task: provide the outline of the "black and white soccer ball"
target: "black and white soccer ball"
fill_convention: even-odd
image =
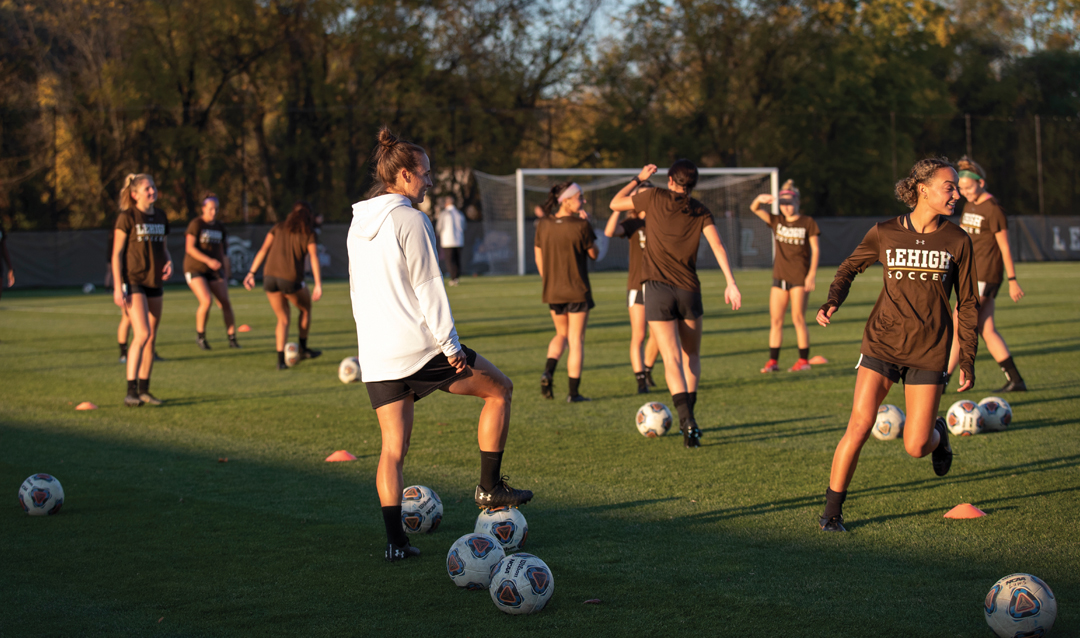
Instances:
[[[18,491],[18,499],[24,511],[33,516],[45,516],[55,514],[59,512],[64,502],[64,491],[59,481],[53,476],[43,473],[38,473],[27,478],[21,485]]]
[[[498,609],[508,614],[529,614],[541,611],[551,599],[554,589],[554,579],[551,571],[544,561],[533,555],[525,553],[517,553],[504,558],[493,569],[489,592],[493,602]]]
[[[1057,611],[1057,601],[1052,591],[1044,581],[1030,574],[1016,573],[1007,576],[996,582],[986,596],[984,602],[984,612],[986,620],[991,629],[1001,638],[1014,638],[1020,636],[1043,636],[1049,634],[1055,622]]]

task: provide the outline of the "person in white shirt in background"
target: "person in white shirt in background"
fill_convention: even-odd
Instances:
[[[388,542],[385,557],[390,563],[419,555],[420,550],[410,545],[402,526],[403,464],[412,433],[415,402],[436,390],[482,398],[484,402],[477,429],[482,468],[474,499],[481,509],[525,504],[533,497],[532,491],[512,489],[500,475],[502,458],[508,432],[513,385],[509,378],[484,358],[460,343],[438,265],[434,230],[427,216],[416,208],[432,186],[430,161],[423,148],[397,138],[384,126],[371,159],[375,182],[366,199],[353,205],[353,218],[347,238],[352,306],[358,334],[358,358],[361,374],[380,425],[382,444],[376,480]]]
[[[464,242],[464,238],[466,219],[463,213],[455,207],[454,196],[446,196],[441,199],[442,205],[437,214],[435,227],[441,247],[445,250],[445,255],[448,262],[449,285],[457,286],[459,282],[461,266],[461,253]]]

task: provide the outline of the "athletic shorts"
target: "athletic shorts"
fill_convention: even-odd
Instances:
[[[134,294],[138,293],[143,294],[148,298],[158,298],[163,296],[163,287],[153,287],[138,285],[130,286],[125,282],[122,286],[122,291],[125,295],[129,294]]]
[[[305,281],[301,280],[297,282],[288,281],[280,278],[264,275],[263,287],[266,292],[279,292],[285,294],[294,294],[305,287]]]
[[[635,305],[644,305],[644,300],[643,287],[638,289],[627,290],[628,308],[631,308]]]
[[[701,293],[684,290],[663,282],[647,281],[644,286],[646,321],[692,320],[701,317],[704,313]]]
[[[401,400],[411,395],[417,401],[437,390],[445,391],[450,384],[468,374],[467,370],[459,372],[449,364],[448,358],[440,352],[416,372],[404,379],[370,382],[365,384],[373,410]],[[462,344],[462,350],[466,357],[466,362],[469,367],[475,366],[477,353]]]
[[[579,302],[560,304],[549,304],[549,309],[557,315],[564,315],[570,313],[578,313],[587,312],[593,308],[595,304],[591,298],[585,302]]]
[[[185,272],[185,279],[190,284],[193,278],[204,278],[209,283],[223,280],[223,275],[217,271],[210,271],[203,273]]]
[[[775,277],[772,281],[772,287],[779,288],[784,291],[788,291],[795,287],[806,287],[804,282],[795,283],[780,279],[775,279]]]
[[[895,383],[903,379],[905,385],[942,385],[946,383],[949,375],[944,371],[937,371],[925,370],[906,366],[902,366],[866,355],[861,353],[856,369],[863,367],[878,373]]]
[[[978,281],[978,293],[980,297],[992,298],[996,298],[1001,286],[1001,282],[990,284],[983,281]]]

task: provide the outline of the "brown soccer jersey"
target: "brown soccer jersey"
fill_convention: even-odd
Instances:
[[[270,232],[275,236],[267,253],[264,271],[264,275],[278,278],[286,281],[297,282],[303,280],[304,274],[303,260],[308,254],[308,246],[316,241],[314,233],[307,231],[297,234],[289,233],[282,222],[275,225]]]
[[[961,226],[971,237],[978,280],[990,284],[1002,284],[1004,268],[1001,251],[995,236],[997,232],[1007,229],[1007,220],[996,199],[992,197],[980,204],[965,203],[961,220]]]
[[[643,282],[643,265],[646,241],[645,226],[645,219],[631,218],[620,223],[617,227],[618,235],[629,239],[629,260],[627,290],[640,290]]]
[[[204,254],[220,262],[224,262],[227,233],[224,225],[217,221],[210,223],[205,222],[201,217],[197,217],[189,223],[185,234],[196,237],[195,247]],[[185,252],[184,271],[195,274],[206,274],[212,271],[210,267],[203,262],[192,257]]]
[[[560,217],[544,217],[536,224],[535,246],[542,250],[543,286],[542,301],[547,304],[586,303],[592,301],[591,290],[587,268],[588,250],[594,246],[595,234],[589,222],[575,215]]]
[[[782,215],[774,215],[769,218],[768,224],[773,231],[775,250],[773,277],[788,282],[794,286],[803,286],[809,271],[812,253],[809,238],[820,234],[819,228],[813,219],[804,215],[800,215],[790,222]]]
[[[685,199],[669,190],[661,188],[650,188],[635,194],[632,198],[634,209],[647,212],[645,259],[643,265],[643,280],[662,282],[687,291],[700,292],[701,288],[696,271],[696,260],[702,232],[705,227],[715,223],[711,212],[697,200],[691,200],[691,213],[685,212]]]
[[[123,283],[155,288],[163,286],[163,270],[167,261],[165,241],[170,229],[166,213],[153,206],[147,213],[143,213],[134,208],[121,212],[114,227],[126,233],[126,243],[121,261]]]
[[[900,217],[874,225],[852,254],[840,266],[829,292],[829,300],[823,307],[840,306],[846,298],[854,277],[877,261],[884,265],[884,286],[866,324],[861,349],[863,354],[899,365],[934,371],[946,371],[948,363],[953,326],[949,297],[953,288],[957,290],[957,309],[959,316],[960,367],[970,380],[974,379],[973,364],[977,347],[976,327],[978,311],[978,301],[971,239],[957,226],[940,218],[938,230],[931,233],[918,233],[901,225]]]

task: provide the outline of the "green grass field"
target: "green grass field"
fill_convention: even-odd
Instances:
[[[535,277],[466,279],[449,293],[462,340],[501,367],[517,384],[505,469],[514,485],[535,490],[536,498],[522,509],[531,527],[526,550],[543,558],[554,571],[555,594],[546,611],[516,618],[497,611],[487,593],[457,590],[445,573],[445,554],[456,537],[472,531],[477,511],[471,499],[479,465],[474,433],[480,400],[437,394],[419,403],[405,482],[431,486],[445,501],[445,518],[436,534],[412,538],[424,556],[391,566],[381,559],[385,540],[373,479],[381,440],[362,384],[342,385],[335,376],[338,362],[356,350],[347,283],[331,282],[314,311],[311,344],[325,355],[284,373],[274,369],[273,316],[262,293],[232,289],[239,323],[251,324],[239,352],[227,349],[218,309],[210,317],[210,353],[194,346],[194,296],[184,287],[168,288],[152,390],[166,406],[124,409],[124,373],[114,344],[117,310],[106,293],[6,290],[0,304],[0,482],[10,497],[0,514],[0,636],[147,635],[455,635],[991,636],[980,605],[992,583],[1011,572],[1031,572],[1051,584],[1060,605],[1054,636],[1080,636],[1080,364],[1080,273],[1075,264],[1020,264],[1019,275],[1029,297],[1016,306],[1001,296],[997,320],[1032,391],[1009,396],[1016,418],[1009,431],[953,441],[958,455],[948,478],[935,478],[928,459],[909,459],[900,442],[868,441],[845,508],[850,534],[823,534],[817,528],[831,457],[848,417],[863,323],[881,286],[880,268],[861,276],[830,329],[811,326],[812,351],[831,360],[808,373],[760,375],[766,354],[768,271],[739,272],[745,305],[738,313],[722,306],[722,275],[705,272],[706,316],[698,418],[705,434],[701,450],[685,451],[677,433],[654,441],[638,435],[632,420],[640,404],[628,363],[624,273],[597,273],[582,390],[594,402],[574,405],[540,399],[538,381],[552,329]],[[67,501],[57,517],[27,517],[14,502],[20,481],[35,471],[52,473],[63,482]],[[979,350],[976,401],[1005,381],[987,353]],[[990,514],[974,521],[945,520],[945,511],[969,501]],[[832,271],[824,268],[810,307],[822,304]],[[341,448],[356,454],[356,463],[324,463],[325,456]],[[794,360],[794,334],[787,328],[781,366]],[[565,395],[565,365],[560,365],[556,389]],[[100,410],[76,412],[80,401],[96,402]],[[887,399],[903,407],[901,385]],[[648,397],[671,404],[662,387]],[[958,396],[952,391],[942,400],[942,414]]]

